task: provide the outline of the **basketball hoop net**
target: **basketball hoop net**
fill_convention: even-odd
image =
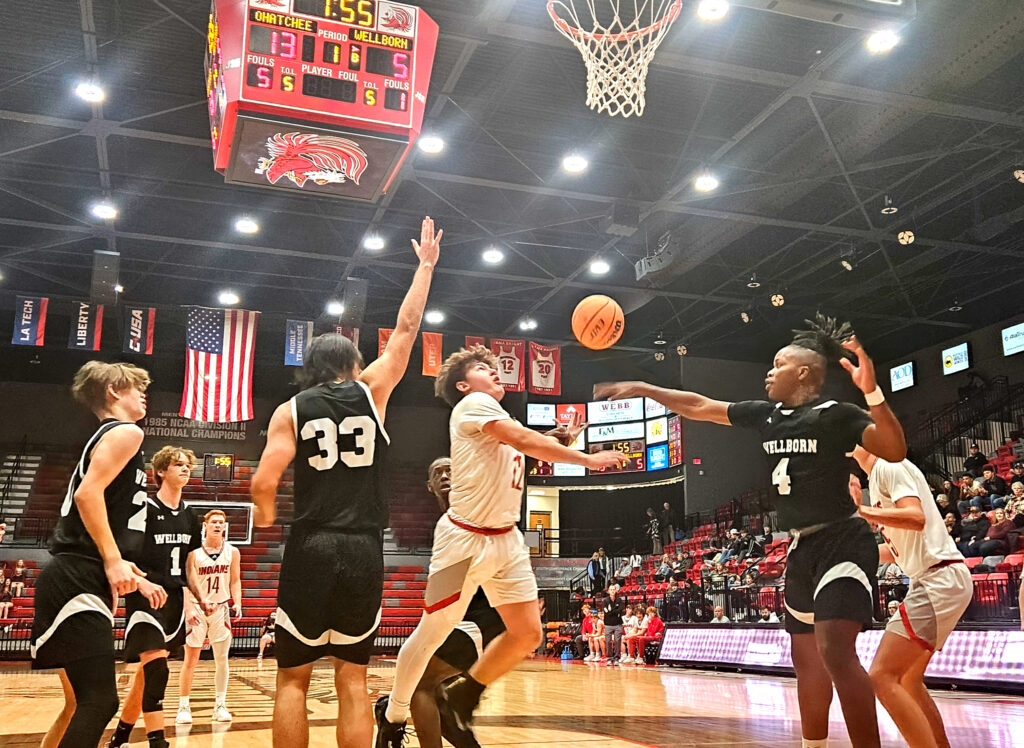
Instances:
[[[598,0],[582,0],[579,13],[574,6],[574,0],[548,0],[547,8],[557,30],[574,44],[583,57],[587,70],[587,106],[599,112],[606,112],[611,116],[642,116],[645,105],[646,76],[652,59],[666,32],[680,14],[682,0],[624,0],[607,0],[608,7],[598,10],[595,6]],[[620,16],[620,2],[627,7],[633,4],[633,12],[625,19]]]

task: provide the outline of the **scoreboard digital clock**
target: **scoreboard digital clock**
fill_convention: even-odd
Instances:
[[[598,471],[588,470],[591,475],[619,472],[641,472],[645,470],[645,442],[641,440],[627,440],[619,442],[608,442],[588,445],[588,452],[592,454],[603,450],[615,450],[624,453],[629,460],[624,467],[608,467]]]
[[[421,129],[438,33],[438,25],[418,7],[388,0],[213,0],[208,29],[206,80],[215,168],[231,182],[371,201],[385,192]]]

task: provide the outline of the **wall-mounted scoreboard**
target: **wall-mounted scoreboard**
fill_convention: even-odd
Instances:
[[[212,0],[206,56],[206,81],[215,168],[230,182],[308,192],[317,195],[373,201],[386,191],[421,130],[439,26],[418,7],[387,0]]]

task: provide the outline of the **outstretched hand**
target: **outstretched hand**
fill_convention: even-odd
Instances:
[[[624,382],[605,382],[594,385],[593,394],[595,400],[620,400],[640,396],[641,388],[645,383],[637,381],[626,381]]]
[[[582,414],[575,411],[569,424],[561,424],[557,427],[545,433],[545,435],[553,437],[565,446],[569,447],[575,442],[581,432],[586,428],[588,424],[582,420]]]
[[[865,395],[874,392],[878,387],[873,363],[856,336],[852,337],[841,344],[844,349],[856,355],[859,364],[854,365],[848,358],[841,358],[839,363],[850,375],[853,382]]]
[[[438,231],[435,236],[435,230],[433,220],[428,216],[423,219],[421,226],[421,235],[418,243],[415,239],[411,240],[415,252],[421,263],[427,264],[432,266],[436,264],[439,254],[440,242],[443,235],[443,230]]]

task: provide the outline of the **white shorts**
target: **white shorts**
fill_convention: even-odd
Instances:
[[[930,651],[941,649],[973,598],[973,584],[969,570],[964,562],[928,570],[919,577],[911,578],[909,590],[898,612],[887,625],[886,631],[908,638]]]
[[[460,600],[467,604],[478,588],[482,587],[492,607],[537,600],[538,590],[529,552],[521,532],[515,527],[499,535],[488,535],[457,527],[445,513],[436,525],[424,604],[428,614],[443,609]]]
[[[225,640],[232,636],[228,603],[218,604],[216,611],[210,614],[201,614],[200,623],[193,627],[186,622],[187,630],[185,644],[193,648],[202,648],[207,637],[211,643]]]

